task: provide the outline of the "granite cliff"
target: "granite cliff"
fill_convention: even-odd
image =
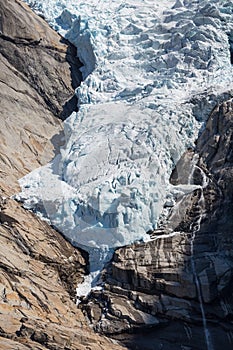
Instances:
[[[80,62],[77,60],[75,48],[50,29],[44,20],[33,13],[23,2],[16,0],[0,0],[0,115],[1,124],[0,165],[0,343],[1,350],[20,349],[62,349],[120,349],[121,347],[91,331],[82,312],[78,310],[74,301],[76,284],[82,280],[86,270],[86,254],[75,249],[58,233],[32,213],[24,209],[10,197],[18,190],[17,179],[30,171],[52,159],[62,141],[62,124],[58,117],[63,118],[76,105],[72,90],[78,83]]]

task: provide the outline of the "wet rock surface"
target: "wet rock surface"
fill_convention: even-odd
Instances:
[[[232,334],[233,330],[232,315],[233,306],[232,291],[233,272],[232,241],[233,223],[232,219],[233,207],[232,177],[233,101],[229,100],[216,107],[210,116],[205,129],[198,139],[195,151],[189,149],[179,161],[171,177],[171,181],[177,194],[176,203],[170,210],[167,220],[162,223],[160,228],[151,233],[151,242],[139,243],[117,249],[112,260],[103,273],[103,290],[93,292],[82,304],[82,308],[98,332],[110,335],[122,340],[132,349],[207,349],[219,349],[223,346],[227,349],[232,349]],[[210,345],[206,338],[210,332]],[[189,193],[183,194],[188,187]]]

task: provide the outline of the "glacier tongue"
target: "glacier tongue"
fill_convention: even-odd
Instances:
[[[40,212],[45,216],[74,243],[83,246],[104,249],[128,244],[136,240],[147,239],[146,231],[156,227],[166,197],[170,190],[169,179],[172,169],[184,150],[194,146],[194,142],[209,112],[224,95],[225,91],[233,88],[233,73],[228,40],[233,39],[232,4],[222,0],[202,1],[161,0],[115,1],[108,2],[101,0],[78,1],[72,0],[26,0],[38,12],[42,13],[51,24],[77,46],[78,55],[84,64],[82,71],[84,80],[76,92],[79,100],[79,112],[71,115],[65,122],[65,132],[66,142],[59,156],[50,164],[33,172],[20,180],[22,191],[18,196],[23,200],[26,206]]]

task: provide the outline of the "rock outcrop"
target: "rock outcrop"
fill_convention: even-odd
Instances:
[[[157,349],[219,349],[223,346],[227,349],[232,349],[233,319],[233,303],[232,292],[233,272],[232,237],[233,227],[233,193],[232,189],[233,169],[233,100],[228,100],[217,107],[211,114],[204,131],[197,141],[196,150],[188,150],[178,163],[170,179],[177,197],[176,204],[172,207],[166,221],[162,223],[160,228],[151,233],[151,241],[123,247],[116,251],[112,260],[103,273],[103,291],[94,291],[82,304],[82,308],[98,332],[114,336],[125,341],[130,348]]]
[[[80,65],[75,56],[74,47],[60,38],[42,19],[38,17],[23,3],[17,0],[0,0],[0,102],[1,106],[0,115],[1,124],[0,167],[0,335],[0,349],[5,350],[25,349],[40,350],[49,349],[54,350],[123,349],[106,338],[96,335],[89,327],[84,316],[75,303],[75,289],[78,282],[82,281],[86,272],[86,254],[74,248],[56,231],[32,213],[22,208],[20,204],[9,197],[18,190],[17,179],[52,158],[61,142],[62,124],[56,117],[64,110],[62,106],[73,96],[73,84],[79,84],[73,78],[73,69],[76,73]]]

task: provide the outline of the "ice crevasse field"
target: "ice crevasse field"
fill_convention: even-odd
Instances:
[[[83,81],[76,91],[80,111],[72,113],[65,123],[65,145],[61,148],[60,153],[52,162],[20,179],[21,192],[18,196],[27,208],[37,211],[75,244],[89,251],[92,272],[98,271],[112,248],[122,246],[141,239],[149,239],[148,231],[156,228],[165,206],[172,206],[179,195],[192,189],[192,185],[180,187],[172,186],[169,181],[172,170],[184,151],[196,147],[194,143],[210,112],[216,104],[231,93],[233,86],[233,5],[231,1],[219,0],[176,0],[127,0],[123,1],[85,0],[25,0],[36,12],[43,15],[53,28],[72,42],[77,48],[77,54],[83,64],[82,71]],[[86,291],[79,290],[80,295]]]

